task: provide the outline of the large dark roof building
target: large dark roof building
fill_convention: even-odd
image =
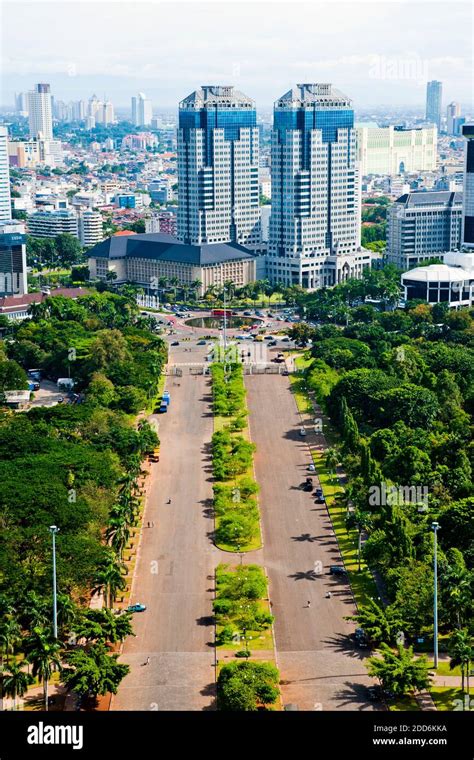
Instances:
[[[89,249],[89,266],[92,279],[113,280],[117,282],[132,282],[153,290],[159,288],[158,280],[177,278],[181,285],[189,285],[198,281],[202,283],[201,292],[205,292],[210,285],[220,285],[227,280],[231,280],[239,287],[255,279],[255,257],[244,247],[236,243],[207,244],[195,245],[180,242],[174,237],[162,233],[116,235]]]

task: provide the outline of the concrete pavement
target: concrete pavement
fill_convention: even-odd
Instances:
[[[212,433],[212,417],[210,403],[210,381],[208,377],[186,374],[179,378],[168,377],[167,387],[171,395],[170,412],[159,416],[160,462],[151,466],[153,470],[143,525],[154,521],[154,528],[143,527],[132,600],[146,604],[147,610],[134,616],[135,638],[126,639],[121,660],[132,667],[110,707],[114,710],[200,710],[213,709],[215,679],[212,618],[213,576],[216,551],[209,536],[213,528],[211,508],[212,490],[209,455],[209,445]],[[172,350],[170,361],[189,361],[189,357],[197,352],[196,347],[189,353],[180,347]]]
[[[270,597],[273,603],[277,655],[282,681],[283,704],[296,703],[300,710],[357,710],[374,709],[365,696],[365,687],[374,683],[367,675],[364,663],[366,655],[352,644],[350,634],[355,625],[343,619],[356,611],[348,582],[328,574],[329,564],[341,564],[338,546],[325,506],[316,505],[310,494],[301,490],[300,485],[307,475],[306,466],[311,462],[306,438],[299,437],[300,419],[287,377],[278,375],[246,376],[251,436],[257,447],[255,458],[256,478],[260,486],[260,504],[264,540],[263,559],[270,579]],[[331,598],[324,598],[329,589],[332,594]]]

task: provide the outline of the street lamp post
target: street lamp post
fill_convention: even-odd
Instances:
[[[52,547],[53,569],[53,626],[54,638],[57,639],[57,592],[56,569],[56,546],[55,539],[56,535],[59,530],[57,526],[53,525],[49,527],[49,529],[52,535]]]
[[[223,292],[224,309],[223,330],[224,352],[226,351],[227,343],[227,325],[226,304],[226,289],[224,285]]]
[[[438,582],[437,577],[438,573],[437,562],[437,532],[440,526],[438,522],[434,521],[431,526],[434,533],[434,609],[434,668],[437,669],[438,665]]]

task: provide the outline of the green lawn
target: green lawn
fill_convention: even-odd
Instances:
[[[467,708],[469,703],[468,699],[462,693],[461,689],[449,687],[434,686],[430,689],[430,693],[436,706],[439,711],[462,711],[463,707]],[[470,702],[471,710],[474,710],[474,701],[471,696]]]
[[[413,695],[406,695],[399,698],[389,705],[389,711],[404,711],[402,712],[422,711],[418,703]]]
[[[234,553],[247,552],[258,550],[262,547],[261,524],[259,519],[256,533],[252,540],[247,544],[241,545],[239,551],[235,546],[228,544],[216,542],[216,546],[222,550]],[[225,426],[230,424],[233,418],[214,415],[213,422],[214,432],[222,430]],[[237,489],[241,480],[248,478],[255,479],[253,462],[244,473],[234,478],[233,484]],[[231,436],[241,436],[251,442],[250,432],[248,422],[244,429],[240,431],[231,434]],[[219,516],[215,516],[215,527],[219,527]],[[244,383],[243,376],[242,377],[242,383]],[[245,411],[247,407],[245,403]]]
[[[459,667],[456,667],[451,670],[449,666],[449,661],[438,661],[438,667],[436,671],[437,675],[452,676],[456,676],[461,677],[461,671]],[[433,662],[430,660],[430,668],[434,668]]]
[[[356,530],[348,531],[345,522],[346,510],[344,506],[340,506],[336,500],[337,494],[342,494],[344,490],[332,473],[326,468],[324,452],[312,450],[312,454],[317,473],[319,477],[344,563],[347,570],[352,589],[358,606],[366,604],[369,598],[378,596],[376,586],[369,569],[362,558],[360,572],[358,568],[357,551],[358,537]],[[292,375],[291,384],[299,412],[312,414],[313,410],[312,403],[306,393],[304,379],[298,375]],[[309,363],[307,358],[300,356],[296,361],[298,367],[302,368]]]

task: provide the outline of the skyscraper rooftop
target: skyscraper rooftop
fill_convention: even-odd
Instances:
[[[316,106],[322,109],[329,108],[352,108],[352,101],[343,93],[334,87],[329,83],[305,83],[298,84],[278,99],[275,103],[275,108],[296,108],[309,106],[312,107]]]
[[[179,109],[198,109],[219,106],[226,108],[232,108],[255,109],[255,102],[246,95],[232,86],[212,85],[205,85],[190,94],[180,102]]]

